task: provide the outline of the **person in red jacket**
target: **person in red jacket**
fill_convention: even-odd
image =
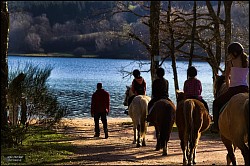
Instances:
[[[102,83],[97,83],[97,90],[93,93],[91,101],[91,116],[94,117],[95,129],[95,133],[94,137],[99,137],[100,135],[99,121],[100,117],[102,122],[105,135],[105,138],[108,138],[108,134],[107,119],[107,115],[109,114],[110,110],[110,97],[109,93],[102,88]]]

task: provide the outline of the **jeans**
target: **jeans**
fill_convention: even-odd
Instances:
[[[100,117],[101,117],[101,121],[102,121],[104,132],[106,133],[108,132],[107,125],[107,113],[105,112],[101,112],[103,113],[95,113],[94,116],[95,128],[95,132],[98,136],[100,134],[99,121]]]

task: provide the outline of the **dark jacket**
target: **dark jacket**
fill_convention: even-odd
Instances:
[[[103,89],[99,89],[101,90],[96,90],[96,92],[92,95],[91,106],[91,114],[100,113],[104,112],[109,113],[110,109],[110,96],[108,92]]]
[[[134,79],[132,83],[132,92],[136,95],[145,95],[146,93],[146,83],[144,79],[140,76],[141,77],[135,78]]]
[[[155,98],[169,97],[168,91],[169,87],[169,85],[168,80],[167,80],[164,78],[161,78],[154,80],[152,86],[152,97]]]

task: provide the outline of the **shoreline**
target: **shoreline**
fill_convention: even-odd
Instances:
[[[85,117],[81,118],[63,118],[60,120],[60,124],[61,122],[63,123],[67,122],[76,123],[83,123],[88,122],[86,123],[93,122],[94,124],[94,117]],[[132,119],[130,117],[126,118],[121,118],[107,117],[108,124],[109,123],[114,123],[131,122],[132,124]],[[101,124],[101,119],[99,120],[100,122]]]

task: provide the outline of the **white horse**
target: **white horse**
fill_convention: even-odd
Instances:
[[[128,113],[132,120],[133,124],[134,137],[133,144],[136,144],[136,147],[145,146],[146,146],[145,137],[147,131],[147,127],[146,118],[148,114],[148,102],[152,99],[148,96],[144,95],[138,95],[137,97],[136,95],[129,106],[129,110]],[[124,105],[127,106],[128,104],[128,100],[133,94],[131,88],[132,87],[126,86],[127,87],[125,100],[124,101]]]

